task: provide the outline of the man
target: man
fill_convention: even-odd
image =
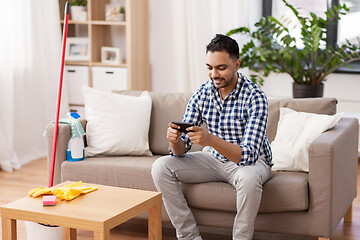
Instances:
[[[170,123],[167,132],[171,156],[165,156],[157,159],[152,168],[152,174],[156,188],[163,194],[163,201],[167,212],[177,232],[178,239],[201,239],[195,220],[181,190],[181,182],[190,183],[198,183],[219,181],[229,183],[236,189],[237,199],[237,213],[234,221],[233,232],[233,239],[251,239],[254,231],[254,223],[258,210],[261,198],[263,184],[271,178],[272,155],[269,142],[265,133],[268,114],[268,105],[266,96],[262,90],[237,71],[240,65],[238,44],[232,38],[218,34],[211,41],[206,48],[207,60],[206,64],[210,80],[203,84],[192,96],[187,106],[183,121],[196,124],[187,128],[188,133],[181,133],[177,125]],[[188,153],[193,143],[211,147],[211,151],[194,152]],[[205,121],[208,130],[199,126]]]

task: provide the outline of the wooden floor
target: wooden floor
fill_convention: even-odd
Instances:
[[[24,166],[19,170],[9,173],[0,171],[0,205],[2,205],[22,197],[26,196],[28,190],[38,187],[47,186],[47,180],[46,159],[42,158],[34,161]],[[333,240],[360,240],[360,167],[358,167],[358,195],[354,202],[353,209],[353,221],[351,224],[340,222],[334,235]],[[147,239],[147,227],[146,222],[130,221],[112,229],[110,236],[110,240],[120,239],[125,240],[142,240]],[[256,232],[254,236],[254,240],[310,240],[314,240],[318,238],[299,236],[294,236],[273,234]],[[231,236],[227,234],[222,234],[208,233],[202,235],[205,240],[230,240]],[[175,231],[171,228],[163,228],[163,240],[176,240]],[[18,240],[26,240],[26,235],[24,222],[18,220]],[[92,239],[92,233],[84,230],[78,230],[78,240],[88,240]]]

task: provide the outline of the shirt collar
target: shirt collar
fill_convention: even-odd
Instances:
[[[237,73],[238,76],[237,83],[234,90],[226,97],[230,98],[237,99],[240,93],[242,86],[244,82],[244,78],[242,74],[241,73]],[[219,89],[216,88],[214,84],[211,80],[209,80],[211,85],[212,98],[213,97],[217,97],[221,99],[221,95]]]

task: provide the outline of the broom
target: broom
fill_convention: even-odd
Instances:
[[[57,103],[55,121],[52,150],[51,164],[49,180],[49,188],[53,186],[54,170],[55,161],[58,131],[59,118],[60,106],[62,90],[63,76],[64,65],[64,61],[66,45],[66,41],[68,26],[69,13],[70,9],[70,5],[68,1],[67,1],[65,5],[64,22],[63,34],[62,49],[60,66],[59,81],[58,86]]]

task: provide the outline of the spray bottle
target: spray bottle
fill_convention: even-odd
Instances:
[[[67,153],[67,160],[72,162],[84,160],[84,146],[83,135],[81,131],[82,127],[81,128],[81,124],[79,121],[80,115],[77,113],[71,112],[73,113],[68,114],[69,118],[68,121],[71,126],[72,137],[70,139],[68,144]]]

